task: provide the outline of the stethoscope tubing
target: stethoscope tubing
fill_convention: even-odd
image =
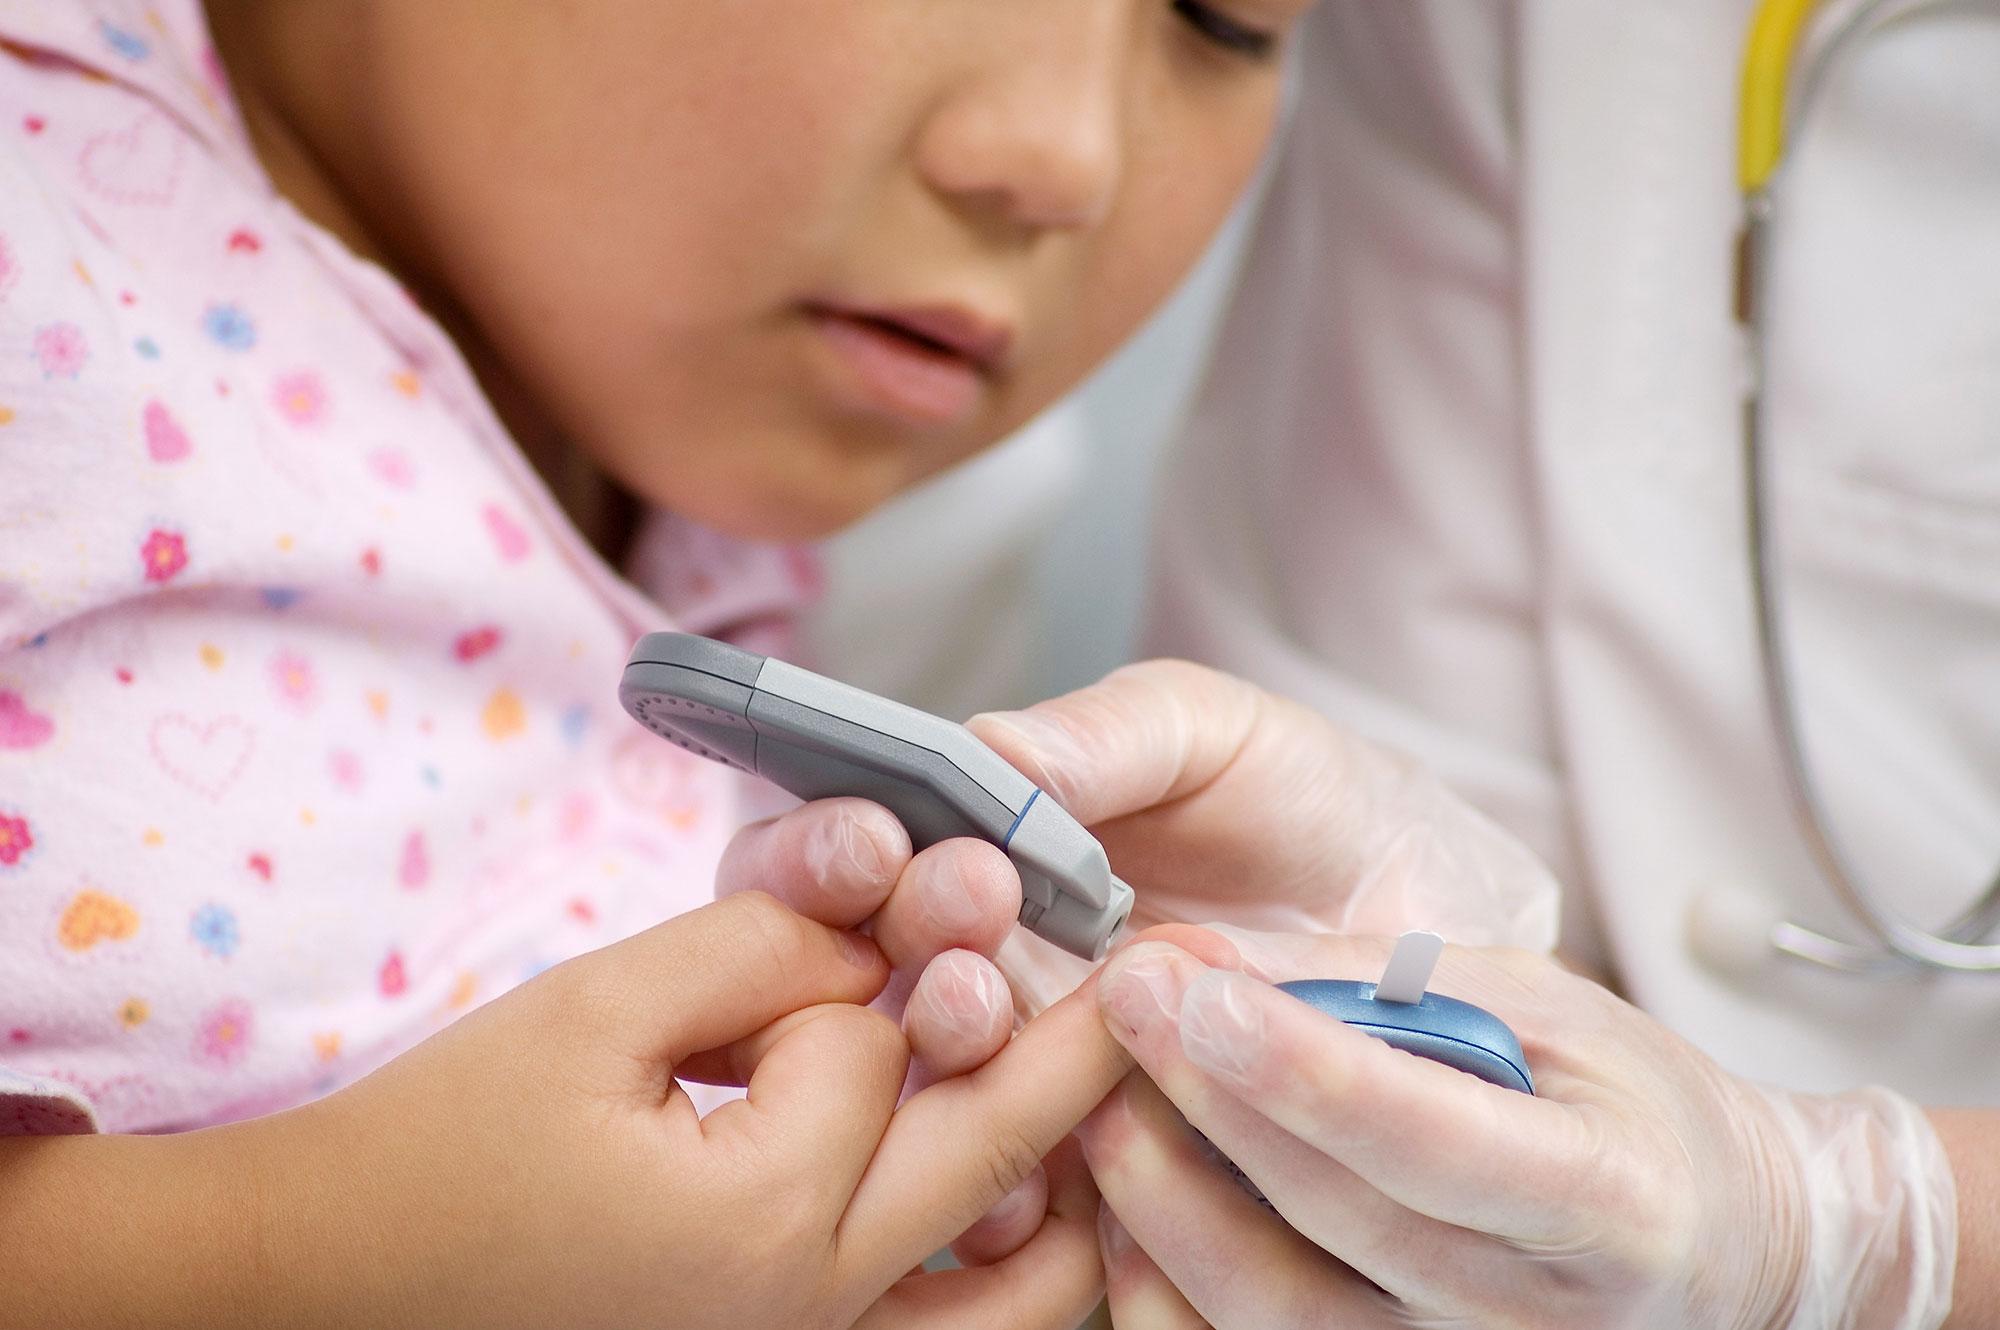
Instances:
[[[1785,614],[1771,498],[1774,467],[1770,445],[1766,380],[1770,326],[1767,287],[1784,168],[1825,71],[1848,45],[1873,27],[1874,19],[1893,0],[1863,0],[1826,39],[1784,117],[1774,153],[1759,167],[1753,160],[1760,150],[1751,140],[1752,80],[1760,71],[1746,69],[1743,221],[1737,256],[1736,315],[1744,331],[1748,363],[1742,412],[1742,475],[1755,630],[1764,702],[1776,739],[1793,819],[1818,870],[1846,908],[1874,939],[1872,945],[1847,942],[1787,920],[1773,927],[1769,941],[1775,951],[1821,966],[1857,974],[1904,975],[1929,971],[2000,972],[2000,943],[1986,940],[2000,923],[2000,871],[1967,909],[1936,933],[1914,925],[1878,897],[1842,849],[1805,750]],[[1793,37],[1816,0],[1765,0],[1757,33],[1764,35],[1766,10],[1785,10],[1778,20]],[[1774,72],[1780,97],[1786,69]],[[1746,59],[1760,58],[1755,36]],[[1789,65],[1790,49],[1778,55]]]

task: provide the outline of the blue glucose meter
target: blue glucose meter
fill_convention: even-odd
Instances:
[[[1338,980],[1301,980],[1281,983],[1275,986],[1322,1012],[1378,1038],[1392,1046],[1460,1070],[1500,1087],[1533,1094],[1533,1082],[1517,1037],[1505,1023],[1478,1006],[1427,991],[1416,1003],[1378,1001],[1373,983]]]

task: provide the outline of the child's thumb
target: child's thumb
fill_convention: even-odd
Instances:
[[[634,1056],[675,1066],[690,1056],[739,1040],[798,1010],[826,1003],[866,1004],[879,994],[890,974],[886,960],[870,940],[807,920],[763,893],[743,892],[676,918],[560,967],[569,990],[564,1000],[631,1048]]]

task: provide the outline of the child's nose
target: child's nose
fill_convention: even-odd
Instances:
[[[1016,226],[1033,229],[1090,229],[1104,220],[1116,197],[1123,165],[1124,109],[1132,33],[1118,6],[1059,1],[1018,6],[1019,21],[993,27],[994,41],[969,76],[946,90],[925,125],[916,146],[917,165],[928,184],[959,207],[1002,218]]]

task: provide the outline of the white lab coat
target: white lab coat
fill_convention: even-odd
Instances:
[[[1773,960],[1749,983],[1719,978],[1689,953],[1686,918],[1696,894],[1718,884],[1765,893],[1795,919],[1852,936],[1790,822],[1755,670],[1738,467],[1740,348],[1729,313],[1736,85],[1749,0],[1330,0],[1308,33],[1298,111],[1212,371],[1175,463],[1157,540],[1152,645],[1242,672],[1423,757],[1552,860],[1570,888],[1569,942],[1605,953],[1630,996],[1737,1071],[1807,1089],[1882,1082],[1929,1101],[2000,1103],[2000,976],[1883,983]],[[1843,835],[1871,881],[1928,923],[1950,916],[2000,867],[2000,4],[1938,10],[1874,38],[1831,84],[1798,159],[1776,283],[1775,425],[1785,569],[1812,755]]]

